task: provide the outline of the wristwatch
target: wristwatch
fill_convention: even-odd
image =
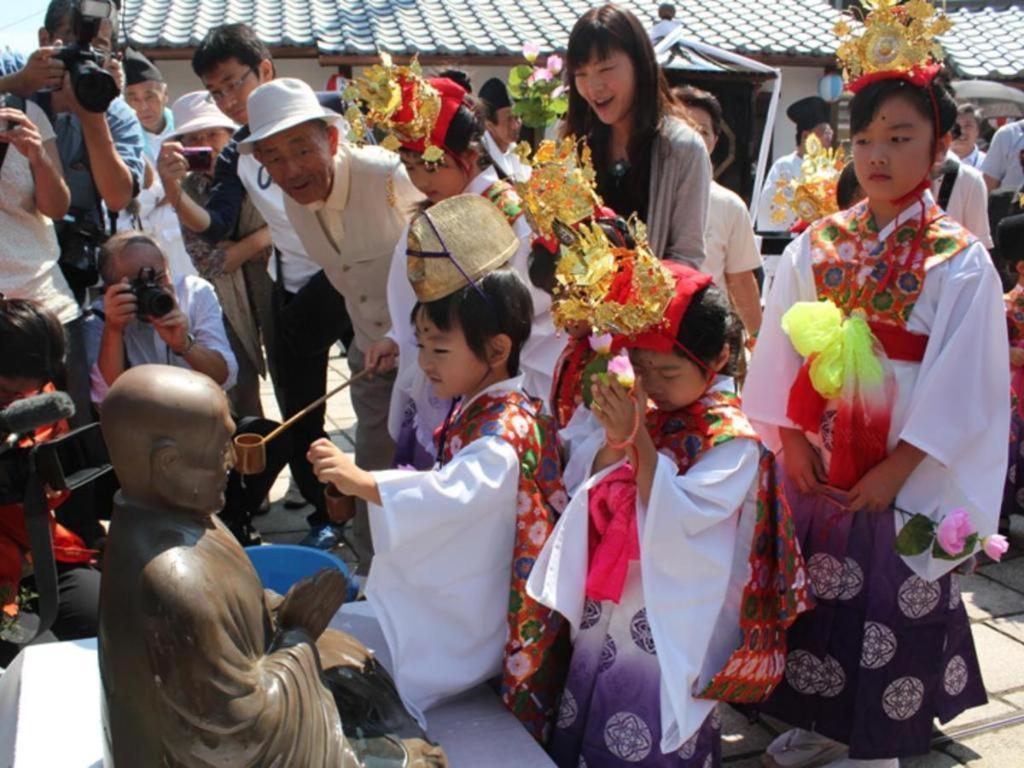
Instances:
[[[186,342],[181,351],[174,351],[175,355],[184,358],[193,348],[197,342],[195,335],[191,332],[187,332],[186,337]]]

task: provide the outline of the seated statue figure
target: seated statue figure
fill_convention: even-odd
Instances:
[[[245,552],[214,513],[223,506],[234,428],[224,393],[211,379],[186,369],[145,364],[126,371],[113,385],[103,405],[102,429],[120,486],[106,547],[101,588],[99,647],[107,768],[211,768],[215,766],[332,768],[377,765],[428,768],[448,765],[442,749],[427,742],[424,732],[404,708],[389,675],[357,639],[326,627],[343,601],[346,584],[341,572],[329,569],[295,584],[284,598],[265,590]]]

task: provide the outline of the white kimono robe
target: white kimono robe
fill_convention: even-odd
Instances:
[[[417,300],[407,276],[407,244],[408,226],[396,246],[388,276],[387,299],[391,320],[391,329],[388,334],[399,346],[398,372],[390,403],[388,431],[397,441],[406,408],[411,399],[417,410],[417,440],[432,455],[434,451],[433,434],[447,414],[451,402],[441,400],[433,394],[431,385],[419,367],[414,328],[410,317]],[[520,368],[525,375],[523,386],[525,392],[546,402],[551,392],[554,369],[567,338],[557,332],[551,319],[551,296],[530,284],[528,273],[528,261],[533,234],[524,216],[520,216],[512,226],[521,244],[509,262],[530,290],[534,312],[530,337],[520,355]],[[486,169],[470,182],[462,194],[482,195],[499,180],[494,167]]]
[[[661,671],[661,752],[666,753],[679,749],[701,726],[717,702],[693,697],[721,668],[740,641],[739,616],[741,593],[747,580],[750,545],[756,518],[760,446],[750,439],[734,439],[701,454],[685,474],[680,474],[675,458],[660,454],[647,506],[638,501],[637,517],[643,597]],[[565,616],[575,637],[583,617],[588,560],[589,489],[621,465],[616,464],[591,477],[574,495],[537,560],[528,583],[528,595]],[[571,463],[592,463],[604,440],[603,430],[598,430],[575,450]],[[733,389],[732,379],[720,377],[712,389]]]
[[[404,702],[423,724],[423,710],[501,673],[507,630],[508,597],[516,523],[520,459],[511,445],[500,437],[486,435],[461,448],[443,468],[426,472],[392,470],[373,472],[383,504],[369,506],[369,518],[375,553],[366,585],[366,595],[380,623],[393,661],[395,682]],[[465,408],[485,393],[522,389],[522,376],[492,385],[465,403]]]
[[[977,242],[951,258],[926,270],[923,287],[905,328],[930,337],[921,363],[892,361],[898,389],[887,443],[890,451],[903,439],[928,454],[897,493],[896,505],[907,512],[924,514],[937,521],[956,508],[965,507],[981,536],[996,531],[1006,468],[1010,410],[1008,344],[1000,279],[985,248]],[[790,388],[803,362],[781,327],[781,317],[796,302],[818,300],[813,274],[809,233],[804,233],[785,250],[766,305],[765,317],[744,390],[744,410],[770,449],[780,451],[779,427],[796,427],[785,415]],[[957,562],[932,557],[930,551],[903,559],[917,575],[931,582],[957,566]],[[902,222],[920,215],[920,203],[914,202],[878,234],[879,244]],[[806,433],[809,440],[820,449],[821,443],[816,434]],[[899,513],[893,513],[897,531],[905,522]],[[925,205],[933,205],[930,193],[925,192]]]

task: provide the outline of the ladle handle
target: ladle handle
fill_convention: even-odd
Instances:
[[[285,421],[276,428],[266,435],[263,441],[264,444],[268,443],[310,412],[322,404],[328,399],[349,386],[354,382],[373,372],[373,369],[366,368],[350,378],[335,388],[311,403]]]

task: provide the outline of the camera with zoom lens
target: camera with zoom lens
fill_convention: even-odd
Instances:
[[[175,305],[174,298],[167,287],[156,279],[156,273],[152,267],[142,267],[136,277],[130,282],[130,290],[137,302],[136,314],[140,319],[151,318],[160,318],[172,311]]]
[[[120,92],[113,76],[103,68],[106,56],[92,47],[92,42],[104,22],[114,20],[115,12],[112,0],[80,0],[73,10],[72,23],[75,42],[64,46],[55,53],[53,57],[62,61],[70,76],[70,83],[77,99],[84,109],[94,113],[104,113]]]

